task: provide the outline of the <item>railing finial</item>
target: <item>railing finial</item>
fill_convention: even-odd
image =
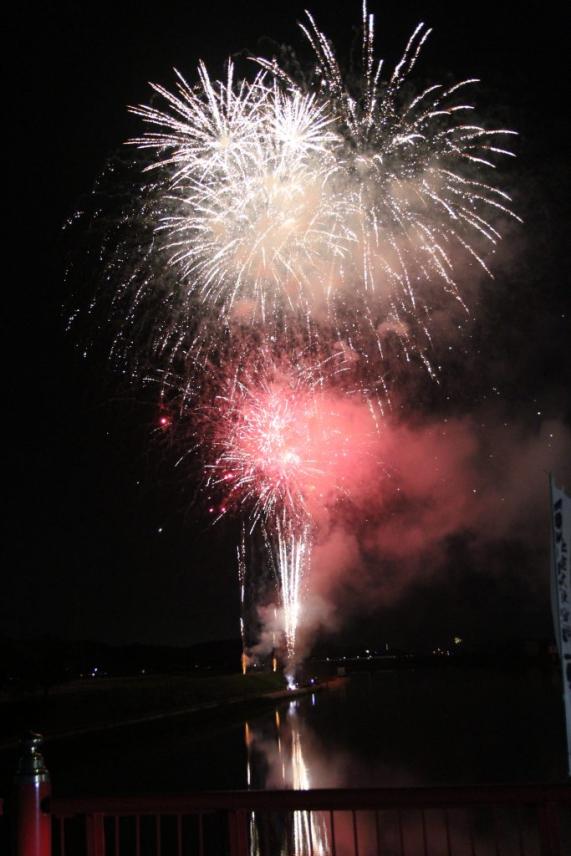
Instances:
[[[25,735],[20,744],[20,752],[17,770],[14,779],[12,804],[13,808],[13,856],[51,856],[51,818],[49,804],[51,792],[50,778],[41,750],[43,736],[32,731]]]
[[[37,776],[43,781],[49,781],[49,773],[46,767],[43,755],[41,749],[43,742],[43,735],[30,731],[22,739],[20,743],[20,750],[16,775],[16,782],[24,777]]]

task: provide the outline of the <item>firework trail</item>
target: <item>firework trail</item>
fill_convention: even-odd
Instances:
[[[257,368],[240,366],[229,375],[225,387],[206,406],[198,428],[201,440],[207,447],[205,470],[207,477],[206,491],[214,498],[210,507],[215,520],[234,510],[247,517],[250,531],[261,527],[269,557],[276,571],[282,610],[283,629],[288,662],[293,662],[300,612],[300,595],[310,562],[312,541],[323,509],[350,495],[359,467],[370,452],[376,424],[367,405],[360,400],[350,401],[346,395],[332,386],[336,375],[342,375],[343,362],[332,358],[325,364],[304,363],[302,355],[293,363],[284,359],[272,363],[267,350]]]
[[[276,520],[275,533],[277,548],[277,560],[280,571],[282,597],[284,633],[289,663],[293,661],[296,649],[296,637],[297,629],[300,618],[300,590],[303,577],[309,571],[309,565],[311,526],[308,521],[301,529],[290,521],[284,513],[281,519]]]
[[[241,537],[237,547],[237,560],[240,602],[240,634],[242,646],[241,662],[242,674],[247,674],[248,657],[246,651],[245,601],[246,571],[246,555],[245,532],[244,524],[242,521]]]

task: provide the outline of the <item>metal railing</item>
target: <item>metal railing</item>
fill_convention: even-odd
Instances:
[[[568,856],[571,852],[571,785],[533,786],[486,786],[422,788],[199,792],[180,795],[57,798],[51,796],[48,775],[38,748],[40,739],[33,737],[26,742],[13,793],[1,820],[10,822],[13,856],[513,856]]]
[[[51,800],[51,812],[55,828],[53,856],[226,856],[374,856],[512,856],[564,856],[571,853],[571,788],[564,786],[536,787],[518,786],[450,788],[348,789],[300,791],[258,791],[195,793],[184,795]]]

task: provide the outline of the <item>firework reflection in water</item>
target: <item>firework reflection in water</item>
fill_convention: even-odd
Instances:
[[[297,711],[297,702],[292,700],[289,704],[284,720],[277,707],[274,714],[275,738],[270,737],[245,723],[245,741],[247,754],[248,787],[309,790],[316,784],[311,781],[308,761],[305,754],[301,723]],[[289,818],[267,823],[252,812],[250,819],[250,856],[275,856],[327,856],[330,852],[330,830],[326,813],[315,811],[294,811]],[[265,777],[258,782],[251,779],[258,769],[265,770]]]

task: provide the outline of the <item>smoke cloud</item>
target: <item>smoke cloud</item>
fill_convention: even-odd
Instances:
[[[571,451],[571,432],[558,420],[545,421],[533,429],[522,423],[508,423],[501,413],[487,409],[469,417],[420,424],[415,426],[395,423],[384,426],[379,441],[377,474],[369,463],[369,477],[355,479],[349,499],[328,509],[328,515],[321,517],[307,582],[308,591],[301,619],[300,640],[307,651],[318,628],[336,630],[351,613],[390,607],[409,592],[414,584],[436,578],[445,585],[454,556],[452,546],[456,538],[468,541],[471,554],[482,561],[491,547],[509,542],[543,558],[535,574],[547,581],[548,530],[547,476]],[[536,579],[530,584],[542,586]]]

